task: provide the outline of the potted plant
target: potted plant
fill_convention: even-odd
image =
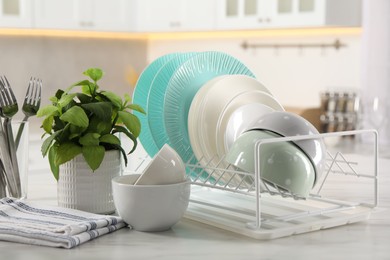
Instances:
[[[101,90],[98,84],[103,75],[103,71],[98,68],[90,68],[82,73],[90,78],[78,82],[64,90],[59,89],[54,96],[50,98],[51,104],[43,107],[37,113],[37,117],[44,117],[42,124],[45,133],[44,136],[48,135],[41,147],[42,155],[48,157],[51,170],[58,183],[58,202],[60,206],[70,207],[97,213],[109,213],[115,210],[113,202],[111,187],[111,178],[121,174],[121,154],[125,164],[127,164],[127,155],[133,152],[137,146],[137,138],[141,129],[140,120],[131,112],[134,110],[145,113],[141,107],[135,104],[130,104],[130,95],[125,95],[124,99],[110,91]],[[132,149],[126,152],[122,146],[118,133],[131,139],[133,143]],[[80,87],[80,92],[71,92],[76,87]]]

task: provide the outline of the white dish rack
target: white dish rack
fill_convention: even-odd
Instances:
[[[257,239],[264,240],[272,239],[344,225],[369,219],[370,215],[376,208],[378,201],[378,181],[377,177],[378,151],[378,139],[376,130],[358,130],[352,131],[330,133],[306,136],[284,137],[262,140],[256,143],[255,154],[256,173],[247,173],[236,170],[230,165],[223,169],[216,167],[212,167],[202,161],[202,165],[187,164],[187,169],[191,172],[192,186],[190,202],[185,217],[196,221]],[[315,138],[322,138],[327,143],[338,141],[349,142],[352,147],[340,147],[341,151],[328,149],[327,167],[321,178],[317,183],[308,198],[301,198],[261,180],[260,163],[259,157],[262,145],[275,142],[282,142]],[[372,137],[374,141],[372,145],[361,147],[351,140],[358,140],[367,135]],[[244,181],[237,184],[237,175]],[[205,178],[204,172],[207,172],[209,177]]]

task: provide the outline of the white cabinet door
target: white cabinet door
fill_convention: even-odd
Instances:
[[[90,4],[91,10],[91,16],[92,26],[94,30],[109,31],[127,31],[131,30],[132,26],[132,20],[135,12],[133,0],[109,0],[111,1],[103,0],[92,0],[92,3]]]
[[[34,9],[34,27],[38,28],[49,29],[74,29],[79,27],[79,18],[76,11],[77,1],[73,0],[63,1],[65,0],[35,0]]]
[[[267,12],[268,19],[268,23],[265,24],[266,27],[295,27],[318,26],[325,25],[326,4],[326,0],[272,0]]]
[[[128,30],[131,26],[130,21],[131,14],[130,1],[122,0],[47,0],[35,0],[35,5],[34,9],[35,13],[34,26],[38,28],[64,29],[87,30],[116,31]]]
[[[163,31],[180,30],[183,26],[183,22],[185,17],[185,13],[183,1],[177,0],[138,0],[137,2],[138,6],[137,10],[138,24],[138,31],[144,31],[148,32],[153,31]]]
[[[359,11],[361,7],[361,0],[345,0],[341,1],[333,0],[218,0],[217,11],[217,29],[251,29],[274,28],[304,27],[323,26],[331,25],[340,26],[358,26],[360,21],[360,15]]]
[[[215,16],[216,0],[137,0],[137,31],[151,32],[178,31],[208,30],[215,29]]]
[[[185,0],[185,5],[186,3],[185,10],[185,23],[183,29],[190,31],[204,31],[215,30],[216,16],[216,0]]]
[[[32,8],[30,0],[0,0],[0,27],[21,28],[27,28],[31,27],[32,23],[32,12],[31,8]]]

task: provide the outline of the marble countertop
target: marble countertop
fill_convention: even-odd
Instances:
[[[381,158],[379,162],[379,207],[371,215],[369,220],[334,228],[271,240],[258,240],[250,238],[187,219],[183,219],[168,231],[155,233],[139,232],[125,228],[81,245],[71,250],[27,245],[0,241],[0,259],[27,259],[31,260],[38,259],[135,259],[225,259],[355,259],[390,259],[390,252],[389,248],[390,238],[390,175],[388,171],[390,167],[390,160]],[[48,169],[34,168],[30,170],[28,195],[29,199],[51,205],[56,205],[56,184]],[[367,192],[361,192],[364,196]]]

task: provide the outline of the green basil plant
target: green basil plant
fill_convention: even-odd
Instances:
[[[65,90],[59,89],[54,96],[50,98],[51,104],[41,108],[36,115],[43,118],[42,127],[45,132],[43,136],[49,135],[44,141],[41,148],[42,154],[45,158],[47,154],[53,176],[58,180],[59,176],[59,166],[71,160],[78,155],[82,154],[92,171],[98,169],[105,155],[105,151],[112,150],[119,150],[123,156],[125,164],[127,164],[127,158],[126,151],[122,148],[120,140],[117,133],[121,133],[132,140],[133,145],[128,154],[132,153],[137,148],[137,138],[140,134],[141,128],[140,120],[131,112],[134,110],[144,114],[145,112],[139,105],[131,104],[131,99],[129,95],[125,95],[123,99],[119,96],[109,91],[100,90],[97,82],[103,77],[103,71],[98,68],[91,68],[82,73],[91,79],[79,81]],[[81,92],[70,93],[76,87],[81,88]]]

